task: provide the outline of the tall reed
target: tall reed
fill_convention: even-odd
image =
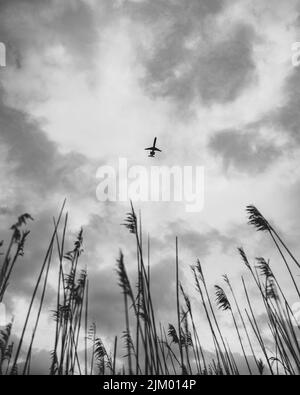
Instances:
[[[144,248],[141,212],[137,217],[133,204],[123,223],[132,236],[136,251],[136,262],[129,267],[122,250],[119,255],[116,271],[123,296],[124,318],[123,347],[119,343],[117,335],[108,349],[97,333],[96,323],[89,323],[89,289],[88,268],[82,262],[84,254],[83,241],[83,230],[79,231],[71,250],[67,249],[68,216],[64,203],[54,224],[54,228],[35,283],[22,330],[15,345],[11,340],[13,329],[13,320],[0,330],[0,374],[31,374],[35,344],[48,290],[50,270],[57,274],[56,291],[53,313],[53,348],[51,352],[49,374],[54,375],[137,374],[171,375],[194,374],[202,375],[277,374],[300,375],[300,327],[283,286],[273,270],[271,262],[259,256],[251,264],[243,247],[238,250],[251,281],[246,281],[244,276],[240,279],[246,303],[243,307],[241,300],[227,274],[223,278],[229,291],[228,295],[223,287],[215,285],[216,303],[205,277],[203,266],[198,259],[191,267],[195,286],[192,299],[181,282],[181,263],[178,237],[175,241],[174,268],[173,276],[175,287],[173,323],[163,322],[159,316],[153,299],[150,236],[147,236],[147,248]],[[4,302],[15,266],[25,253],[26,240],[30,233],[27,226],[32,217],[25,213],[11,228],[12,234],[6,251],[2,254],[0,276],[0,302]],[[258,231],[268,233],[294,288],[294,300],[300,300],[297,272],[300,268],[299,262],[273,225],[253,206],[247,206],[248,222]],[[219,311],[230,313],[232,329],[229,342]],[[203,338],[203,319],[211,338],[210,350]],[[238,344],[241,357],[237,360]],[[253,297],[253,285],[257,296]],[[135,273],[131,271],[135,264]],[[260,313],[256,309],[259,303]],[[266,319],[261,322],[262,315]],[[125,354],[121,351],[125,346]]]

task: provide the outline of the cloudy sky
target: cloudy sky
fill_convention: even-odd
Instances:
[[[144,150],[156,135],[163,152],[156,160],[156,165],[205,166],[205,202],[203,212],[188,214],[182,203],[136,203],[136,210],[141,209],[145,234],[150,233],[152,248],[152,275],[158,313],[165,324],[173,319],[170,312],[174,307],[174,237],[179,236],[181,277],[190,295],[195,292],[189,267],[199,257],[212,287],[226,272],[239,290],[244,268],[235,249],[242,244],[252,260],[259,255],[270,259],[275,272],[281,275],[283,286],[291,289],[289,280],[267,236],[257,233],[247,225],[245,210],[247,204],[253,203],[276,225],[296,254],[300,255],[299,241],[300,151],[300,117],[298,107],[300,96],[300,69],[293,67],[291,45],[300,40],[300,1],[293,0],[270,2],[266,0],[67,0],[0,0],[0,40],[7,46],[7,68],[0,68],[0,229],[4,238],[17,215],[28,211],[35,219],[23,262],[16,269],[7,302],[10,311],[16,315],[16,331],[20,325],[52,228],[52,216],[56,215],[65,196],[70,217],[68,238],[73,239],[80,226],[84,226],[85,242],[84,260],[91,277],[91,319],[97,321],[100,335],[109,342],[111,334],[119,334],[123,329],[122,302],[114,270],[119,248],[123,249],[129,268],[135,253],[134,240],[120,224],[128,210],[128,202],[102,203],[96,200],[97,168],[103,165],[117,165],[119,157],[127,158],[129,165],[150,166]],[[44,313],[36,346],[40,351],[52,349],[53,341],[48,332],[52,302],[50,289],[48,307]],[[296,302],[295,294],[290,293],[291,303]]]

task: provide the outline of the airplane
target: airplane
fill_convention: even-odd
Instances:
[[[150,151],[149,156],[149,157],[154,158],[155,156],[155,154],[158,150],[158,152],[162,152],[161,150],[156,147],[157,137],[155,137],[153,145],[154,146],[144,149]]]

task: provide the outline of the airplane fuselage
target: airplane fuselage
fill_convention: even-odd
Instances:
[[[155,138],[154,141],[153,146],[149,148],[144,149],[150,151],[149,153],[149,157],[154,158],[156,154],[156,152],[161,152],[161,150],[156,147],[157,138]]]

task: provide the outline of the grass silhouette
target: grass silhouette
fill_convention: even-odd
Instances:
[[[247,306],[242,306],[228,277],[224,276],[222,285],[215,284],[215,295],[211,295],[208,288],[202,266],[199,260],[191,268],[199,303],[195,307],[180,281],[179,270],[179,250],[177,237],[175,244],[176,299],[174,303],[174,314],[176,321],[165,328],[158,321],[151,292],[150,243],[148,238],[147,253],[143,251],[143,234],[141,220],[137,215],[132,204],[123,224],[134,237],[137,253],[136,275],[137,285],[133,287],[127,272],[125,258],[121,250],[117,261],[116,274],[123,297],[124,311],[124,331],[121,341],[116,336],[110,352],[97,334],[96,324],[89,322],[89,283],[87,269],[82,269],[81,260],[83,249],[83,229],[79,232],[71,251],[65,251],[68,217],[64,203],[54,223],[54,229],[34,287],[21,333],[14,345],[12,338],[14,325],[13,321],[0,331],[0,375],[28,375],[32,373],[31,365],[35,339],[39,325],[49,281],[49,273],[56,261],[53,257],[55,251],[58,257],[58,270],[56,292],[56,305],[52,313],[54,322],[53,345],[49,360],[49,375],[114,375],[118,374],[149,375],[191,374],[204,375],[238,375],[242,373],[241,364],[227,341],[217,313],[218,309],[231,316],[237,343],[249,374],[296,375],[300,374],[300,327],[278,278],[272,270],[270,263],[260,256],[252,265],[242,247],[237,250],[256,287],[265,311],[264,327],[268,327],[270,337],[267,341],[249,290],[249,285],[242,276],[241,281]],[[23,214],[11,228],[12,235],[6,250],[1,256],[0,287],[0,302],[5,302],[5,297],[14,268],[23,255],[29,231],[26,226],[34,219],[28,214]],[[296,295],[300,298],[299,288],[293,271],[300,269],[300,265],[278,232],[254,206],[247,206],[248,222],[257,231],[266,233],[273,243],[291,280]],[[196,319],[198,306],[202,308],[214,347],[213,355],[207,353],[197,327]],[[127,351],[125,357],[118,348],[122,341]],[[30,334],[28,326],[29,319],[34,321]],[[29,336],[29,344],[24,342],[25,335]]]

